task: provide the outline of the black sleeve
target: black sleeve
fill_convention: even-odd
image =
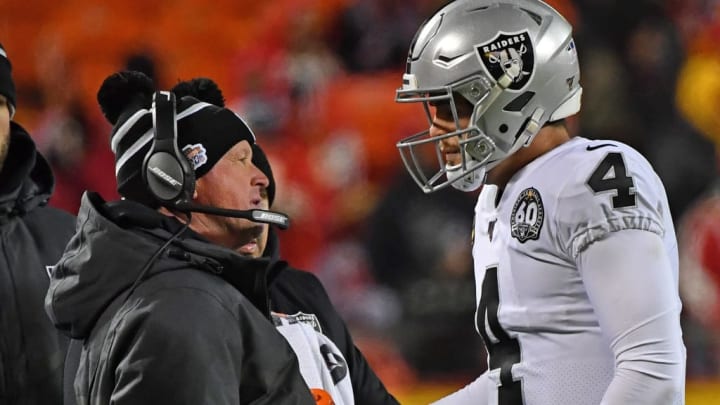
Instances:
[[[387,390],[370,366],[361,351],[355,346],[350,333],[344,321],[334,308],[325,289],[317,277],[311,273],[299,270],[289,269],[282,272],[274,281],[271,287],[272,310],[292,314],[299,312],[313,313],[318,317],[324,334],[331,339],[343,354],[348,364],[355,398],[355,403],[368,405],[395,404],[399,403]]]

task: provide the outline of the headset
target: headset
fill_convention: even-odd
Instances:
[[[158,91],[153,94],[152,115],[154,137],[153,144],[144,159],[142,169],[143,180],[148,190],[158,202],[169,209],[187,213],[195,212],[228,217],[243,218],[256,222],[272,224],[284,229],[289,228],[289,218],[283,213],[257,209],[249,210],[238,210],[200,205],[192,203],[196,180],[194,170],[186,156],[179,149],[177,142],[177,129],[176,98],[174,93],[167,91]]]

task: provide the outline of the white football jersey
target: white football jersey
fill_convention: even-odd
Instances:
[[[489,381],[499,388],[489,390],[487,404],[599,404],[613,376],[615,366],[609,340],[602,332],[576,264],[577,255],[591,244],[613,232],[627,229],[644,230],[661,235],[673,270],[676,288],[678,261],[675,234],[663,185],[645,158],[629,146],[613,141],[592,141],[578,136],[536,159],[515,174],[498,199],[496,186],[486,184],[480,194],[475,211],[473,243],[477,299],[476,327],[488,348]]]
[[[313,314],[307,314],[300,312],[290,315],[272,312],[271,316],[277,330],[284,336],[297,356],[301,375],[312,392],[317,404],[354,405],[354,397],[349,368],[343,354],[329,338],[323,334],[317,317]]]

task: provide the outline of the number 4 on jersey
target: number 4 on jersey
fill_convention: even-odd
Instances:
[[[622,154],[617,152],[612,152],[607,154],[588,180],[587,184],[595,193],[599,193],[607,191],[614,191],[615,195],[612,199],[613,209],[636,206],[636,195],[634,191],[634,183],[632,177],[628,176],[625,163]]]
[[[498,314],[500,302],[497,267],[491,267],[486,270],[482,286],[481,298],[476,314],[477,329],[486,345],[489,357],[489,366],[491,370],[499,369],[500,386],[498,388],[498,405],[523,405],[522,381],[513,379],[512,369],[514,365],[520,363],[521,359],[520,345],[518,339],[511,337],[502,326],[499,320]]]

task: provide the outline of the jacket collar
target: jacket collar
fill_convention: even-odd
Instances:
[[[10,143],[7,157],[0,175],[0,221],[4,220],[15,215],[27,212],[38,206],[47,204],[54,187],[54,181],[49,164],[36,149],[34,142],[26,131],[15,122],[11,122]]]
[[[203,270],[221,277],[245,295],[264,314],[269,315],[269,308],[267,294],[267,273],[273,261],[267,258],[253,259],[241,255],[227,248],[215,244],[188,228],[177,240],[173,247],[169,249],[169,254],[190,262]],[[123,200],[105,204],[104,213],[115,223],[122,226],[130,226],[142,228],[162,239],[181,230],[183,225],[175,219],[161,214],[156,211],[136,202],[128,200]]]

